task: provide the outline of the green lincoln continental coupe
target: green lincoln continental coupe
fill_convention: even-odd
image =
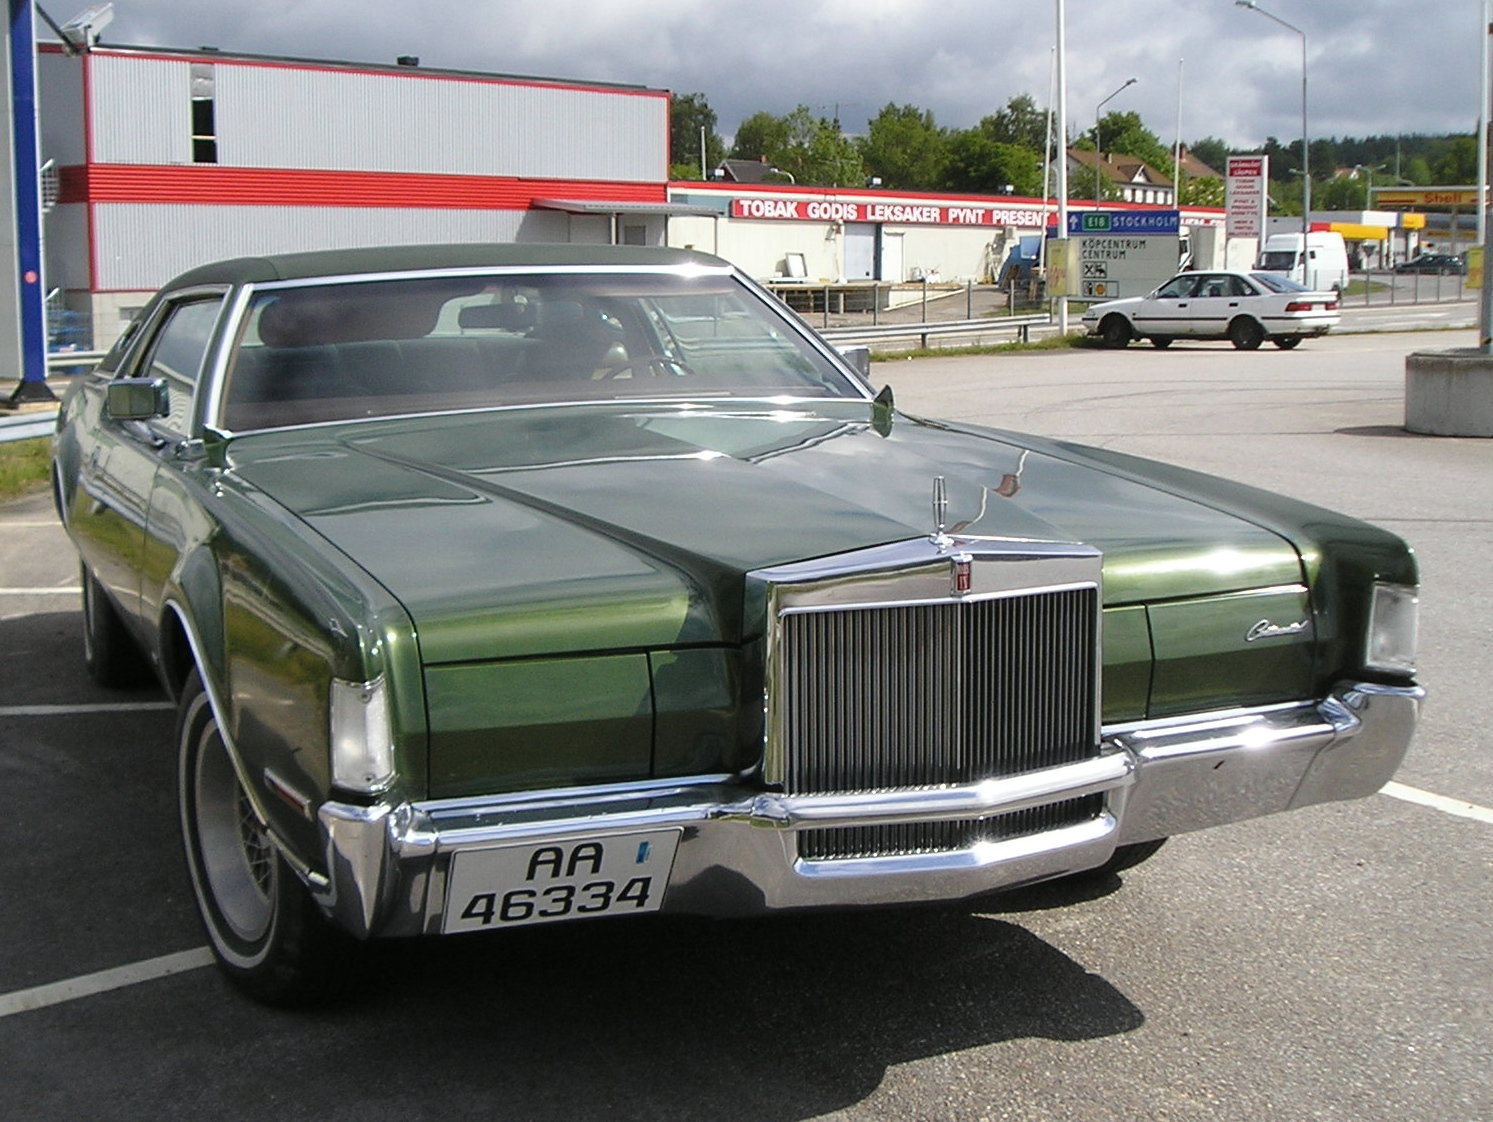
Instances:
[[[226,975],[262,1001],[289,1002],[317,995],[359,940],[663,912],[718,916],[961,898],[1136,863],[1172,834],[1378,790],[1404,757],[1423,693],[1413,678],[1418,571],[1402,541],[1360,521],[1233,483],[1099,449],[906,415],[777,301],[721,260],[688,251],[581,246],[468,245],[312,253],[231,261],[195,269],[165,287],[98,369],[69,392],[56,435],[55,500],[82,562],[87,666],[106,685],[155,676],[176,700],[181,825],[192,883],[210,942]]]

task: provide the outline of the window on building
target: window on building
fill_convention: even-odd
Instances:
[[[194,63],[191,67],[191,103],[192,157],[194,163],[216,164],[218,159],[214,104],[214,73],[212,64]]]

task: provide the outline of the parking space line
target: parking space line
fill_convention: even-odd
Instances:
[[[122,702],[75,704],[45,704],[0,706],[0,717],[42,717],[80,715],[101,713],[167,710],[174,708],[174,704],[168,700],[144,702]]]
[[[1493,810],[1464,800],[1453,799],[1391,781],[1382,788],[1380,793],[1390,797],[1436,809],[1454,815],[1468,818],[1487,824],[1493,824]]]
[[[211,965],[213,958],[210,948],[204,946],[167,955],[70,979],[0,995],[0,1018],[46,1007]]]
[[[81,586],[70,585],[68,586],[34,587],[0,588],[0,596],[20,596],[59,595],[80,596],[82,592]]]

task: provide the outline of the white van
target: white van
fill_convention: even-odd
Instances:
[[[1345,243],[1341,234],[1334,232],[1311,232],[1306,235],[1306,252],[1304,262],[1301,255],[1302,234],[1277,234],[1267,237],[1257,268],[1263,271],[1281,273],[1315,291],[1335,291],[1340,294],[1349,283],[1349,270]]]

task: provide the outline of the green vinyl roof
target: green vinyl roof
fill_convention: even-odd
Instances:
[[[465,243],[461,244],[369,247],[238,258],[202,265],[178,276],[166,287],[170,289],[209,284],[239,284],[352,275],[492,267],[592,266],[601,269],[616,267],[666,267],[690,264],[713,268],[727,267],[723,260],[697,251],[650,247],[572,244]]]

